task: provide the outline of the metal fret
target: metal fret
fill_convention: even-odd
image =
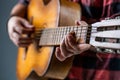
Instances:
[[[81,30],[81,27],[75,26],[70,26],[68,27],[59,27],[55,28],[43,29],[41,33],[40,38],[39,45],[43,46],[43,45],[47,46],[45,45],[59,45],[62,40],[65,36],[66,35],[71,32],[74,31],[76,33],[76,37],[79,38],[80,33],[82,35],[80,36],[85,38],[85,32],[87,31],[86,28],[83,28],[83,30]]]
[[[34,36],[41,38],[40,39],[39,42],[39,46],[52,46],[59,45],[62,40],[65,36],[66,35],[71,32],[74,31],[76,34],[77,39],[81,38],[85,40],[85,42],[90,44],[96,47],[105,49],[105,52],[112,52],[114,51],[116,53],[120,53],[120,26],[119,27],[120,22],[118,21],[114,23],[118,23],[115,26],[113,22],[112,24],[110,21],[106,22],[103,21],[98,23],[93,24],[90,26],[70,26],[62,27],[52,28],[40,30],[40,32],[36,32],[35,34],[38,34]],[[112,25],[107,25],[108,23]],[[103,23],[105,24],[102,24]],[[38,35],[39,34],[39,37]]]

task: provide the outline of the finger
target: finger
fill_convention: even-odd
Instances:
[[[18,46],[21,47],[27,47],[32,43],[18,43]]]
[[[20,38],[19,41],[18,45],[22,47],[26,47],[30,45],[33,41],[33,39],[31,38]]]
[[[27,46],[33,42],[33,38],[24,37],[26,38],[20,37],[20,35],[16,33],[13,33],[12,35],[12,39],[11,37],[12,41],[16,44],[14,45],[21,46]]]
[[[71,49],[76,50],[77,42],[76,41],[76,37],[72,35],[75,35],[71,33],[67,36],[67,44]]]
[[[30,29],[34,28],[34,26],[26,20],[24,18],[23,20],[22,18],[21,23],[25,28]]]
[[[77,39],[76,43],[77,41],[77,44],[81,44],[85,43],[85,40],[81,38]]]
[[[24,34],[28,34],[33,32],[34,30],[34,26],[32,25],[26,20],[22,18],[19,18],[16,23],[14,27],[14,30],[19,33],[22,34],[23,33]]]
[[[56,56],[58,60],[63,61],[68,57],[69,57],[73,56],[70,54],[66,57],[65,57],[60,53],[62,53],[59,47],[57,47],[55,53]]]
[[[20,37],[19,40],[20,43],[32,43],[33,42],[33,38],[24,37]]]
[[[20,35],[16,33],[13,32],[10,37],[10,38],[17,47],[18,45],[18,41],[20,37]]]
[[[76,20],[75,23],[77,26],[80,26],[80,20]]]
[[[80,51],[83,52],[89,49],[90,49],[91,45],[89,44],[82,44],[78,45],[78,48],[82,50]]]
[[[34,32],[35,31],[31,28],[29,29],[28,27],[28,29],[23,26],[19,24],[18,24],[14,27],[13,31],[14,29],[14,32],[17,32],[19,34],[30,34]]]
[[[73,53],[71,53],[71,52],[67,50],[67,48],[65,44],[65,40],[64,39],[60,46],[61,53],[60,54],[65,57],[69,57],[69,55],[73,55]]]
[[[69,44],[69,42],[67,38],[69,36],[66,36],[65,41],[65,45],[67,50],[71,52],[74,52],[73,46],[72,48]]]
[[[57,47],[55,53],[57,59],[61,61],[64,61],[65,59],[65,58],[62,54],[61,56],[61,51],[59,47]]]
[[[84,21],[76,20],[75,23],[77,26],[81,26],[79,25],[84,26],[88,26],[88,24]]]
[[[60,47],[61,54],[64,58],[67,51],[65,43],[65,39],[64,39],[61,44]],[[64,53],[65,53],[65,54],[64,55]]]
[[[79,45],[78,43],[72,34],[70,34],[67,39],[68,39],[68,45],[72,48],[71,51],[71,53],[72,51],[74,55],[81,53],[83,49],[81,47],[82,44],[80,43]],[[83,45],[83,47],[84,47],[84,46]]]
[[[25,47],[29,46],[32,42],[32,40],[30,39],[21,39],[18,44],[20,47]]]
[[[17,41],[20,37],[20,35],[18,33],[14,32],[11,34],[11,39],[16,39]]]

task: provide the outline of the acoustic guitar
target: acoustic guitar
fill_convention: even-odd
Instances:
[[[98,47],[99,51],[106,49],[105,51],[106,51],[114,53],[120,53],[120,25],[120,21],[119,19],[105,20],[93,24],[89,26],[76,26],[75,24],[75,20],[80,20],[81,14],[81,10],[79,4],[67,1],[68,0],[30,0],[30,2],[28,8],[28,20],[30,20],[32,16],[32,19],[33,17],[32,23],[35,27],[35,32],[33,35],[35,39],[33,43],[28,47],[26,48],[21,48],[21,46],[18,50],[17,70],[17,74],[18,80],[26,80],[26,79],[30,74],[33,70],[38,76],[42,77],[46,77],[58,79],[64,79],[67,75],[72,65],[72,62],[74,57],[71,57],[62,62],[61,62],[55,58],[54,51],[56,46],[59,46],[60,42],[61,42],[65,35],[72,31],[73,31],[76,33],[76,37],[78,38],[82,38],[86,41],[85,42],[97,47]],[[112,42],[108,41],[111,40]]]

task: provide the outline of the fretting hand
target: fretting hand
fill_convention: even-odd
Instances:
[[[63,61],[67,58],[72,56],[75,55],[79,54],[92,48],[93,50],[93,46],[89,44],[84,43],[84,40],[82,39],[80,39],[79,43],[77,42],[76,37],[74,32],[71,32],[67,35],[66,35],[60,45],[60,47],[57,47],[56,50],[55,54],[58,60]],[[77,21],[77,23],[76,21],[77,25],[85,26],[89,26],[83,21]]]

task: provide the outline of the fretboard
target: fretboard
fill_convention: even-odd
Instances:
[[[66,26],[68,27],[62,27],[52,28],[48,28],[40,30],[39,29],[36,33],[36,38],[40,39],[39,40],[39,46],[52,46],[59,45],[65,36],[69,33],[73,31],[76,33],[76,39],[80,39],[81,38],[85,40],[86,43],[87,39],[88,37],[89,39],[88,30],[89,29],[87,25],[87,27],[85,26],[68,26],[70,27]]]

